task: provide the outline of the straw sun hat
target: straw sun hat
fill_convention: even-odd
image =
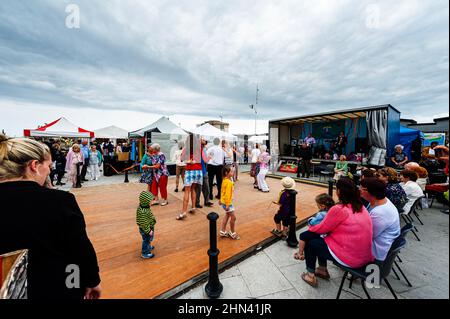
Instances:
[[[295,181],[290,177],[285,177],[281,180],[282,186],[286,189],[295,189]]]

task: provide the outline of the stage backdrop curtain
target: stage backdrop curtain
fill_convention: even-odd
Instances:
[[[368,140],[371,147],[369,155],[369,164],[376,166],[384,166],[387,152],[387,147],[386,143],[387,137],[387,110],[373,110],[368,112],[367,113],[366,118],[368,133]]]

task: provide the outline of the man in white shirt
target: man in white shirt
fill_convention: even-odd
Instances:
[[[403,170],[401,173],[401,177],[402,183],[400,184],[404,190],[408,197],[408,201],[402,209],[407,213],[409,213],[415,201],[419,198],[424,196],[423,192],[421,188],[417,183],[418,176],[416,172],[411,170]]]
[[[207,156],[212,158],[208,163],[207,168],[209,180],[209,186],[210,192],[209,196],[210,200],[213,200],[213,185],[214,177],[216,177],[217,186],[218,192],[217,199],[220,199],[222,180],[222,172],[224,165],[225,152],[223,150],[221,146],[221,142],[219,138],[214,138],[213,143],[214,145],[207,150]]]
[[[369,213],[371,217],[373,228],[373,238],[372,249],[374,257],[377,261],[382,262],[385,260],[394,240],[400,235],[401,231],[399,214],[397,209],[391,201],[386,198],[386,185],[379,179],[373,177],[371,178],[366,178],[361,181],[361,197],[370,203],[369,209]]]
[[[254,173],[254,188],[258,188],[257,176],[259,172],[258,161],[259,157],[261,154],[261,153],[258,142],[257,144],[256,142],[255,148],[251,150],[251,168],[252,176]]]

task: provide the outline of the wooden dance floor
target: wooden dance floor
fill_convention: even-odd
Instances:
[[[101,272],[103,298],[155,298],[208,271],[209,223],[206,217],[209,212],[214,211],[220,214],[218,228],[224,212],[214,199],[215,207],[206,209],[197,209],[196,214],[189,214],[183,222],[175,220],[176,215],[181,212],[183,192],[173,193],[175,178],[169,178],[169,205],[164,207],[154,206],[153,212],[157,220],[154,244],[154,259],[145,260],[140,258],[141,239],[135,221],[135,215],[139,192],[147,188],[145,184],[134,183],[89,187],[73,190],[86,219],[88,234],[96,250]],[[274,236],[269,231],[274,227],[273,218],[278,206],[269,204],[276,199],[281,188],[280,180],[267,178],[271,193],[263,193],[253,189],[251,177],[247,174],[241,174],[235,188],[235,204],[237,220],[236,229],[241,237],[240,241],[219,237],[218,244],[220,250],[219,263],[227,262]],[[313,199],[317,194],[327,192],[326,188],[297,183],[297,222],[301,222],[318,211]]]

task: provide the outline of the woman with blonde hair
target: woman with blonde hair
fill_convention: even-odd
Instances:
[[[83,165],[84,159],[79,144],[73,144],[71,150],[72,151],[68,153],[67,158],[66,165],[66,169],[69,173],[69,180],[72,181],[72,186],[73,188],[77,188],[81,187],[79,182],[77,187],[77,178],[80,178],[79,169],[80,166]]]
[[[43,187],[50,173],[52,163],[50,151],[46,145],[30,139],[20,138],[8,138],[0,133],[0,200],[2,204],[0,240],[0,255],[19,250],[28,250],[27,285],[27,298],[32,299],[84,299],[98,299],[101,294],[99,270],[95,251],[87,235],[84,217],[77,203],[74,195],[68,192]],[[66,280],[72,275],[81,275],[78,281],[79,285],[67,285]],[[71,272],[66,271],[71,268]]]

